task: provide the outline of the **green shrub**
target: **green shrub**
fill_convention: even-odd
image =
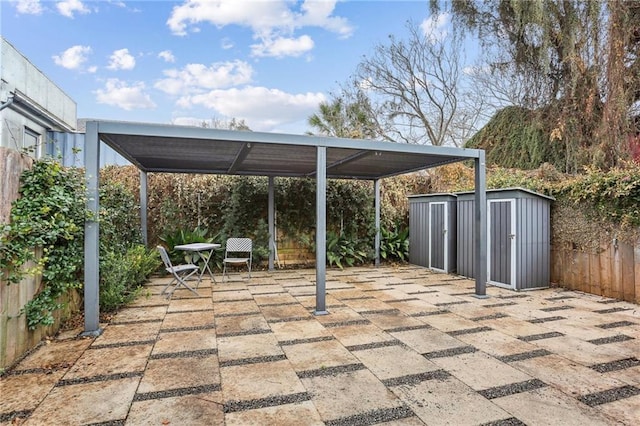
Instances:
[[[135,299],[147,277],[157,270],[160,265],[160,260],[156,250],[147,250],[143,245],[133,245],[123,254],[113,251],[106,252],[100,259],[100,307],[102,311],[111,312],[120,308]]]
[[[392,229],[381,228],[380,257],[385,260],[394,260],[405,261],[408,259],[409,249],[409,232],[408,228],[397,225]]]
[[[343,234],[337,234],[333,232],[327,232],[327,238],[326,249],[327,261],[330,266],[336,266],[342,269],[345,266],[352,266],[364,263],[372,258],[372,249],[369,242],[365,242],[355,237],[348,237]]]
[[[21,177],[20,198],[13,203],[10,218],[10,223],[5,226],[0,234],[0,277],[11,283],[19,283],[26,274],[42,273],[42,288],[24,307],[22,311],[26,316],[29,329],[34,329],[39,325],[50,325],[54,323],[53,313],[62,306],[57,300],[71,289],[82,287],[84,221],[86,216],[84,181],[78,169],[63,167],[58,163],[50,159],[34,162],[33,168],[24,172]],[[26,270],[23,265],[32,260],[36,266]]]

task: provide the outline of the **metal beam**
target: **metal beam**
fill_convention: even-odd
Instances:
[[[251,143],[245,143],[238,152],[232,164],[229,168],[227,172],[229,174],[234,174],[237,170],[242,164],[248,155],[252,147]]]
[[[268,270],[273,272],[274,268],[275,248],[275,208],[274,185],[274,177],[269,175],[268,180],[268,223],[269,243],[269,247]]]
[[[84,248],[84,321],[85,326],[83,336],[99,336],[102,332],[99,326],[99,169],[100,147],[97,122],[87,122],[84,153],[85,159],[85,175],[87,191],[87,201],[86,206],[89,213],[85,223]]]
[[[140,173],[140,211],[141,231],[142,241],[146,248],[148,245],[148,188],[147,173],[141,170]]]
[[[317,146],[316,171],[316,302],[315,315],[325,315],[328,313],[326,309],[326,209],[326,191],[327,187],[326,174],[326,146]]]
[[[475,292],[475,296],[479,298],[486,298],[487,268],[487,210],[486,187],[486,176],[485,151],[480,151],[478,156],[475,160],[475,203],[474,207],[475,233],[474,239],[475,249],[475,268],[476,273]]]
[[[372,155],[375,151],[361,151],[347,157],[337,161],[328,165],[327,166],[327,170],[331,170],[333,168],[356,161],[362,158]],[[307,177],[313,177],[316,173],[315,171],[308,174]]]
[[[377,268],[380,264],[380,251],[381,237],[380,214],[381,209],[380,188],[380,180],[376,179],[374,182],[374,187],[375,199],[374,203],[375,211],[375,265]]]

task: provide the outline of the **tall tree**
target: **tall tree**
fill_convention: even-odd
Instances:
[[[371,139],[375,138],[379,135],[376,129],[376,123],[372,120],[369,112],[368,99],[364,98],[356,99],[350,98],[346,100],[343,96],[334,96],[330,102],[322,102],[319,106],[319,112],[313,115],[308,118],[308,123],[316,132],[309,131],[308,134],[316,134],[335,137],[348,138]]]
[[[377,116],[378,127],[386,139],[410,143],[439,145],[452,144],[457,145],[467,132],[461,132],[464,128],[461,124],[473,122],[473,120],[456,120],[461,109],[461,87],[460,83],[463,54],[462,38],[444,32],[434,25],[425,24],[419,25],[413,22],[407,22],[408,35],[406,39],[399,38],[394,35],[389,36],[388,44],[381,44],[376,45],[371,56],[364,56],[357,69],[353,79],[352,86],[367,94],[370,100],[370,112]],[[439,15],[433,15],[429,23],[437,22]],[[474,115],[473,109],[468,109],[467,114]]]
[[[495,74],[512,71],[522,90],[519,95],[520,106],[536,109],[530,117],[544,127],[550,144],[560,145],[564,154],[562,169],[569,172],[577,172],[583,165],[592,164],[608,167],[617,166],[624,153],[623,146],[629,131],[629,112],[640,75],[634,68],[638,58],[638,39],[633,36],[638,30],[637,0],[453,0],[450,5],[457,27],[475,32],[481,41],[485,52],[500,50],[505,54],[501,62],[489,64]],[[439,10],[440,1],[432,0],[432,10]],[[558,152],[555,146],[550,152]]]

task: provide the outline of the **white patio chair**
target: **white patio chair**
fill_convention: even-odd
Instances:
[[[248,279],[252,278],[251,277],[252,253],[252,240],[249,238],[228,238],[226,242],[225,253],[223,261],[223,282],[226,275],[228,279],[227,269],[227,265],[241,266],[246,265],[248,269]]]
[[[173,265],[166,250],[163,246],[157,246],[160,255],[165,266],[165,270],[172,275],[172,279],[168,285],[162,290],[161,294],[164,294],[174,283],[175,285],[171,291],[167,293],[167,298],[170,298],[179,286],[183,286],[198,296],[199,296],[196,290],[187,284],[186,281],[193,275],[199,272],[199,267],[195,264],[189,264]],[[199,279],[196,286],[199,285]]]

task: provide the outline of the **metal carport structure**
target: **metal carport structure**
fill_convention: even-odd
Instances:
[[[474,239],[476,259],[475,295],[481,298],[486,296],[486,192],[485,155],[483,150],[402,144],[369,140],[213,129],[193,127],[112,121],[89,121],[86,126],[85,143],[85,174],[87,186],[87,205],[90,215],[85,224],[85,276],[84,289],[85,335],[100,335],[99,320],[99,185],[100,141],[106,143],[140,170],[141,182],[141,225],[146,239],[147,172],[248,175],[269,177],[269,218],[270,250],[269,267],[273,268],[273,240],[274,222],[273,181],[275,177],[316,178],[316,314],[325,314],[326,236],[326,184],[328,178],[374,180],[376,221],[376,264],[379,260],[380,202],[380,179],[465,160],[473,160],[475,169],[475,218],[477,224]]]

